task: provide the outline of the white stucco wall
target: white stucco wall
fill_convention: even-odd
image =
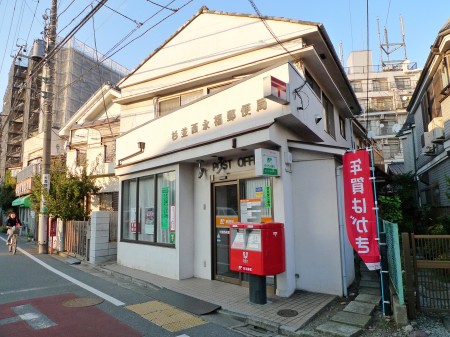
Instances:
[[[200,179],[196,178],[198,173],[198,166],[196,165],[192,167],[192,175],[194,178],[193,191],[193,197],[191,196],[193,201],[194,221],[194,258],[195,262],[194,269],[194,275],[199,278],[210,279],[212,274],[211,234],[211,211],[211,187],[210,178],[211,170],[208,170]],[[202,166],[207,167],[207,162]]]
[[[189,278],[194,276],[194,249],[195,245],[194,232],[194,201],[192,196],[193,184],[192,164],[181,164],[179,167],[177,179],[177,196],[176,205],[177,209],[176,228],[176,250],[179,257],[179,278],[182,279]]]
[[[309,291],[314,291],[338,295],[342,295],[341,264],[340,256],[338,211],[337,206],[335,168],[335,159],[329,154],[311,153],[297,151],[293,153],[293,172],[295,176],[292,182],[293,191],[295,222],[296,270],[298,275],[297,282],[297,288]]]

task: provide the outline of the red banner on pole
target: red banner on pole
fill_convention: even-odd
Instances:
[[[345,206],[345,214],[347,233],[350,242],[352,246],[362,259],[370,271],[371,270],[380,269],[380,256],[377,237],[378,237],[373,189],[373,185],[371,180],[370,161],[369,151],[365,150],[357,150],[359,151],[344,153],[343,160],[344,196]]]

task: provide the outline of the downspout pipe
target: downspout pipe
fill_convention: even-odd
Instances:
[[[345,215],[343,191],[343,166],[341,165],[336,168],[337,194],[338,205],[339,231],[340,235],[339,236],[340,246],[341,264],[342,286],[342,292],[344,297],[348,297],[347,280],[348,278],[347,273],[346,262],[347,262],[345,246],[345,239],[346,235],[345,226]]]

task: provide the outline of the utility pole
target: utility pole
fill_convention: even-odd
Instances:
[[[43,137],[42,172],[42,186],[48,191],[50,187],[50,173],[51,151],[52,114],[53,92],[53,88],[55,79],[54,68],[54,61],[53,57],[49,57],[46,61],[44,68],[43,90],[44,112]],[[41,192],[41,199],[39,219],[38,244],[38,254],[47,254],[48,249],[47,240],[47,224],[48,220],[47,213],[47,207],[45,199],[45,193]],[[48,29],[46,55],[48,55],[55,48],[57,17],[57,0],[52,0],[52,4],[50,14],[50,20]]]

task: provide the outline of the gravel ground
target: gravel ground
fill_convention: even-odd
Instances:
[[[365,337],[450,337],[450,313],[417,313],[416,319],[409,322],[408,326],[397,326],[393,317],[383,316],[380,304],[372,315],[373,318],[370,325],[358,336]],[[355,299],[358,294],[360,277],[359,271],[357,267],[355,280],[348,290],[349,296],[346,298],[338,298],[327,306],[323,311],[298,332],[302,335],[310,337],[323,337],[323,334],[316,332],[314,328],[330,320],[335,314],[344,309],[347,304]],[[360,265],[357,262],[356,266]]]
[[[361,337],[450,337],[450,331],[446,329],[443,321],[446,320],[450,321],[450,314],[436,313],[418,313],[417,318],[409,323],[409,325],[401,327],[397,326],[393,317],[383,317],[380,306],[372,315],[373,319],[370,325],[362,332]],[[348,303],[356,297],[356,293],[352,293],[348,298],[338,298],[328,306],[317,316],[303,328],[299,332],[305,336],[323,337],[323,335],[315,331],[316,327],[326,322],[339,311],[343,310]]]

